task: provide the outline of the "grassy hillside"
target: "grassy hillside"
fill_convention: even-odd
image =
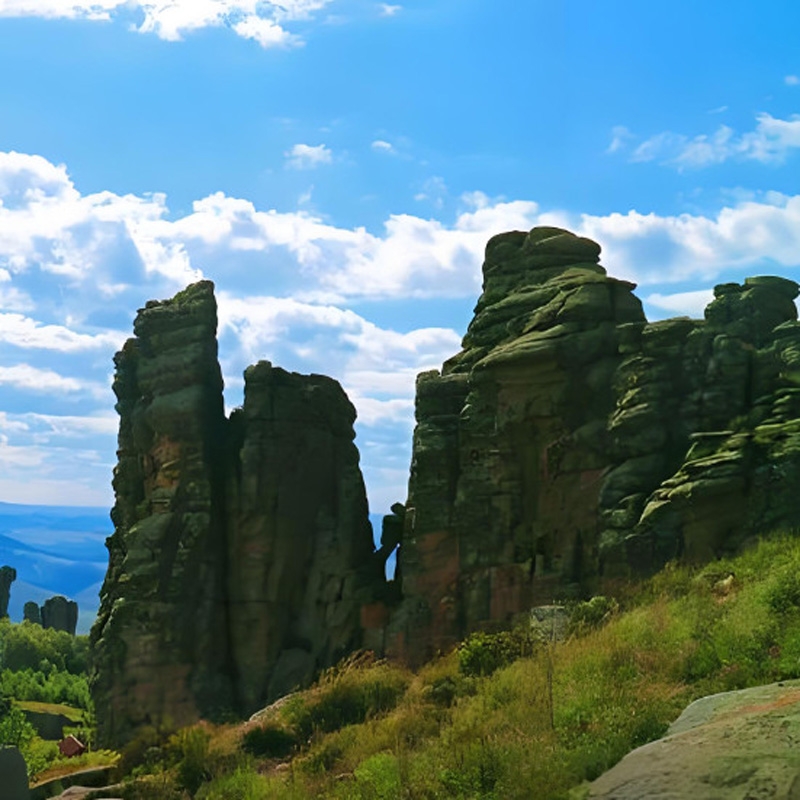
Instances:
[[[615,763],[632,748],[657,737],[691,700],[707,694],[800,675],[800,539],[781,538],[763,542],[736,559],[719,561],[700,569],[671,566],[644,585],[628,588],[617,603],[599,600],[573,607],[569,638],[559,643],[537,642],[527,629],[494,636],[479,635],[415,673],[362,655],[329,672],[317,685],[276,705],[254,723],[213,727],[205,724],[174,734],[167,743],[157,730],[146,731],[128,750],[125,761],[138,777],[128,790],[128,797],[175,798],[192,796],[206,800],[250,800],[323,797],[374,800],[380,798],[562,798]]]

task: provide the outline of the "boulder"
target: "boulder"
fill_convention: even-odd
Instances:
[[[575,800],[637,800],[654,797],[678,800],[693,797],[715,800],[748,800],[752,798],[770,798],[774,800],[794,800],[800,793],[800,756],[795,745],[800,732],[800,680],[715,695],[701,699],[690,705],[670,728],[664,738],[641,747],[629,754],[618,764],[590,785],[572,793]]]
[[[24,758],[16,747],[0,746],[0,783],[3,800],[29,800],[30,795],[28,785],[27,767]]]

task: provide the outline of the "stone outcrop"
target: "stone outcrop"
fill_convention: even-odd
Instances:
[[[774,800],[793,800],[800,795],[800,758],[795,745],[800,729],[800,681],[789,681],[776,684],[709,696],[692,703],[670,727],[665,737],[634,750],[619,763],[591,784],[573,791],[573,800],[638,800],[642,798],[724,798],[728,800],[748,800],[752,798],[770,798]]]
[[[229,634],[238,707],[250,711],[308,681],[321,665],[330,665],[361,645],[360,607],[371,596],[363,588],[380,582],[378,563],[373,557],[372,533],[353,429],[356,412],[337,381],[320,375],[300,376],[261,362],[245,370],[245,399],[243,407],[231,414],[227,498]]]
[[[142,724],[180,726],[231,709],[247,715],[361,644],[360,606],[380,566],[374,557],[365,493],[353,437],[354,409],[337,383],[326,377],[290,374],[263,361],[247,370],[244,406],[225,419],[216,338],[216,305],[211,282],[202,281],[164,302],[150,302],[136,317],[133,337],[116,356],[115,390],[120,421],[118,465],[115,471],[114,533],[108,540],[109,566],[92,635],[95,671],[92,684],[100,739],[106,743],[123,743]]]
[[[78,618],[78,604],[59,594],[46,600],[40,610],[40,623],[43,627],[66,632],[74,636],[76,630]]]
[[[0,568],[0,619],[8,616],[8,607],[10,596],[10,592],[11,584],[16,580],[17,574],[15,568],[8,566],[4,566]]]
[[[40,625],[42,624],[41,615],[41,610],[38,604],[34,601],[28,601],[24,604],[23,613],[23,619],[31,623]]]
[[[375,553],[353,435],[354,410],[336,381],[320,376],[299,376],[260,362],[245,372],[245,404],[225,419],[216,349],[216,307],[210,282],[197,283],[168,301],[147,303],[115,363],[120,432],[109,568],[93,633],[95,673],[93,687],[101,741],[119,745],[142,723],[182,725],[229,708],[248,715],[354,649],[363,646],[417,663],[477,630],[505,627],[521,613],[559,600],[612,589],[616,581],[653,571],[674,557],[702,561],[736,550],[752,536],[800,526],[800,329],[796,312],[797,283],[768,276],[719,286],[703,320],[646,321],[633,284],[610,277],[599,263],[600,245],[557,227],[497,235],[487,244],[483,290],[459,354],[417,379],[416,422],[407,502],[391,507]],[[397,550],[396,580],[383,580],[386,559]]]
[[[28,784],[27,766],[24,758],[17,747],[5,746],[0,746],[0,784],[2,788],[4,800],[29,800],[30,795]]]
[[[526,608],[595,590],[600,582],[653,570],[675,556],[704,560],[739,547],[751,535],[800,524],[800,497],[795,488],[800,477],[800,333],[794,301],[799,289],[794,282],[770,276],[719,286],[703,320],[677,319],[648,324],[630,283],[609,278],[599,263],[600,246],[556,227],[497,235],[487,244],[483,290],[459,354],[418,379],[412,465],[398,565],[402,580],[402,600],[384,631],[390,651],[417,662],[457,642],[471,630],[504,625]]]

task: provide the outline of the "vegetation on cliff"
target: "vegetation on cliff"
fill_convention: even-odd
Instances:
[[[731,559],[719,560],[701,568],[671,564],[648,582],[621,587],[619,606],[601,599],[573,606],[567,638],[561,642],[540,641],[525,624],[509,634],[477,635],[413,673],[397,665],[366,657],[352,659],[325,674],[313,688],[288,697],[245,725],[195,726],[159,743],[155,730],[129,748],[129,756],[139,756],[138,779],[127,787],[126,797],[256,800],[291,798],[541,798],[565,798],[584,781],[593,779],[635,747],[660,736],[690,701],[711,693],[800,676],[800,540],[774,537]]]

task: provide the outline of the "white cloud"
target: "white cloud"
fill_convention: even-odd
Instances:
[[[459,333],[446,327],[391,331],[345,306],[356,299],[406,301],[413,320],[419,299],[462,298],[470,304],[481,290],[481,262],[487,239],[502,230],[526,230],[537,224],[559,224],[601,242],[609,273],[647,285],[646,303],[669,312],[690,313],[704,301],[693,293],[668,291],[671,281],[696,281],[707,287],[723,272],[727,281],[745,273],[800,273],[800,197],[770,193],[731,196],[717,215],[660,216],[633,211],[597,216],[542,210],[534,201],[495,199],[478,190],[458,197],[462,212],[449,221],[404,213],[390,216],[379,231],[336,226],[307,211],[260,210],[248,200],[218,193],[196,201],[189,213],[168,218],[166,199],[160,195],[80,194],[64,168],[32,155],[0,154],[0,293],[15,291],[19,301],[35,307],[0,312],[0,346],[16,359],[3,361],[2,394],[30,412],[11,414],[7,404],[0,428],[7,441],[6,458],[21,458],[25,447],[40,447],[53,460],[53,476],[30,467],[30,481],[69,481],[72,467],[56,465],[55,442],[82,437],[88,452],[104,452],[109,463],[114,457],[108,439],[116,428],[108,379],[111,356],[130,332],[132,315],[148,299],[168,296],[201,274],[216,280],[220,323],[220,348],[227,387],[236,389],[244,366],[262,357],[291,370],[329,374],[340,380],[359,410],[359,440],[374,500],[390,490],[399,499],[407,474],[390,459],[408,455],[415,375],[436,366],[459,350]],[[94,473],[75,468],[87,480],[108,481],[108,465],[102,461]],[[0,480],[0,499],[14,499],[3,490],[13,488]]]
[[[770,270],[800,268],[800,195],[786,196],[772,193],[759,202],[747,201],[723,209],[712,217],[698,215],[662,216],[631,211],[625,214],[614,213],[604,216],[582,215],[579,222],[563,215],[561,221],[581,233],[600,242],[603,247],[603,260],[614,275],[645,284],[652,284],[686,280],[712,280],[724,270],[763,272],[766,261]]]
[[[41,392],[64,392],[71,393],[82,392],[87,388],[84,383],[74,378],[61,375],[52,370],[35,368],[27,364],[21,364],[9,367],[0,366],[0,386],[8,386],[26,391]]]
[[[800,76],[794,75],[795,74],[785,75],[784,81],[786,85],[791,86],[795,86],[800,85]]]
[[[394,147],[391,143],[384,140],[376,140],[371,143],[372,150],[379,152],[390,154],[397,153]]]
[[[625,126],[620,125],[612,127],[612,139],[606,151],[608,153],[614,153],[626,148],[630,140],[634,138],[634,134]]]
[[[793,115],[788,119],[779,119],[767,113],[760,113],[756,118],[755,130],[740,134],[730,127],[722,124],[713,134],[703,134],[691,138],[682,134],[666,131],[653,136],[638,145],[632,154],[631,161],[642,162],[657,160],[664,164],[680,168],[701,168],[723,163],[731,159],[756,161],[766,164],[781,164],[792,151],[800,148],[800,115]]]
[[[297,169],[312,169],[324,164],[332,163],[332,153],[330,149],[323,144],[314,146],[299,143],[294,145],[291,149],[284,154],[287,160],[288,166]]]
[[[254,16],[249,16],[233,26],[234,31],[239,35],[245,38],[255,40],[264,48],[302,44],[302,40],[298,36],[291,34],[274,21]]]
[[[96,21],[107,21],[118,18],[142,20],[130,26],[142,34],[154,34],[165,41],[181,41],[185,35],[204,28],[221,27],[230,29],[240,36],[254,40],[264,47],[284,46],[301,42],[299,37],[288,32],[281,24],[309,18],[333,0],[183,0],[0,0],[0,17],[39,17],[51,19],[60,18]]]
[[[99,349],[119,348],[126,338],[124,334],[111,331],[94,335],[78,333],[64,326],[56,325],[42,325],[35,320],[17,313],[0,313],[0,341],[21,348],[50,350],[65,353]]]
[[[397,15],[402,9],[402,5],[394,5],[383,3],[380,5],[381,15],[389,17]]]
[[[670,294],[653,293],[644,298],[644,303],[669,312],[671,315],[683,315],[695,318],[703,318],[705,307],[714,299],[713,288]]]

